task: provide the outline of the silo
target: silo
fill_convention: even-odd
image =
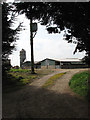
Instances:
[[[23,48],[20,52],[20,67],[22,68],[23,67],[23,63],[26,58],[26,52]]]

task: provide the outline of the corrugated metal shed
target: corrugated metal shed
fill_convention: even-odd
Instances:
[[[66,62],[64,61],[69,62],[70,61],[71,62],[75,61],[76,62],[80,62],[81,60],[82,59],[74,58],[63,58],[59,59],[53,59],[58,61],[62,61]]]

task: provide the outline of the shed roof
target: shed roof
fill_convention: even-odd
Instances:
[[[82,59],[74,58],[67,58],[55,59],[51,59],[47,58],[41,61],[41,62],[48,59],[49,60],[51,60],[61,62],[61,61],[66,62],[70,62],[68,61],[73,62],[80,62],[81,60]]]
[[[81,62],[81,59],[75,58],[67,58],[55,59],[45,58],[47,59],[44,59],[40,61],[36,61],[33,63],[37,64],[46,60],[50,60],[60,62]],[[31,61],[25,61],[25,63],[31,63]]]
[[[71,61],[69,62],[80,62],[81,60],[82,59],[74,58],[61,58],[63,59],[59,59],[59,61],[67,62]]]

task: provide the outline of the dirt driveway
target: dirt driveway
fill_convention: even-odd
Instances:
[[[35,80],[32,84],[26,86],[22,89],[18,91],[12,93],[4,94],[3,97],[3,118],[87,118],[88,116],[88,104],[83,98],[76,94],[72,92],[73,91],[69,88],[68,83],[72,76],[76,73],[88,69],[61,69],[57,70],[53,73],[49,75],[45,76],[41,79],[39,79]],[[49,77],[53,76],[55,74],[60,73],[62,72],[67,72],[67,73],[57,80],[55,85],[49,88],[45,89],[42,88],[42,85],[47,81]]]

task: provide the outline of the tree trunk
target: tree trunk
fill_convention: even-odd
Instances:
[[[33,38],[32,25],[32,16],[30,19],[30,37],[31,49],[31,73],[34,74],[35,73],[34,70],[34,60],[33,47]]]

